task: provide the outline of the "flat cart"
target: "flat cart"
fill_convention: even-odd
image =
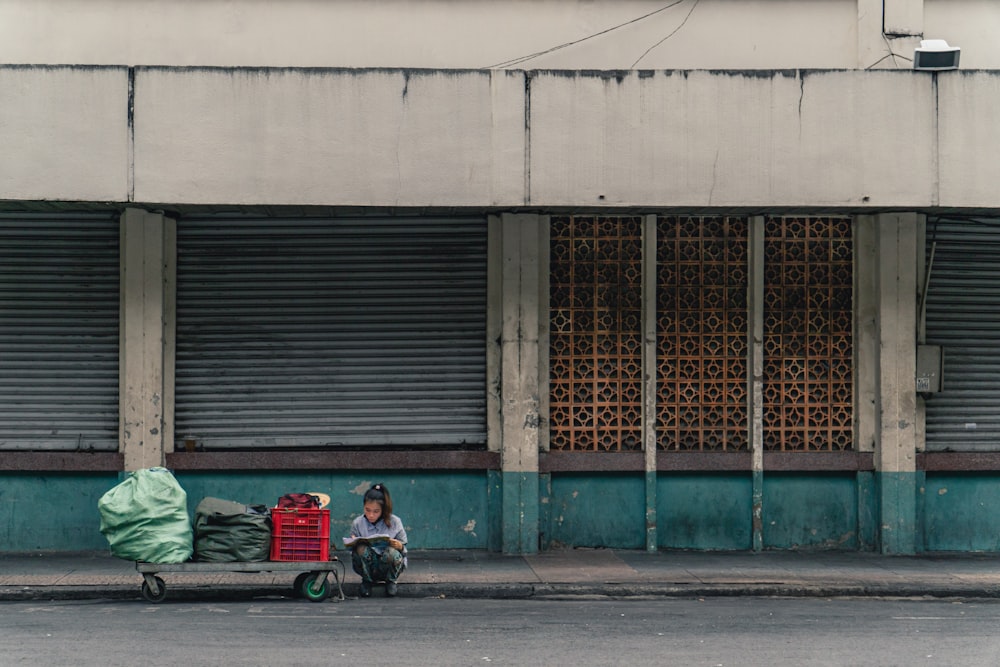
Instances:
[[[171,572],[198,574],[216,572],[235,572],[248,573],[300,571],[293,586],[294,593],[312,602],[321,602],[330,596],[333,591],[329,577],[331,573],[337,590],[337,599],[342,602],[345,598],[342,588],[342,580],[345,569],[342,562],[334,558],[333,560],[317,561],[271,561],[249,562],[187,562],[178,564],[137,562],[136,569],[143,577],[141,591],[143,598],[152,603],[159,603],[166,598],[166,585],[158,573]]]

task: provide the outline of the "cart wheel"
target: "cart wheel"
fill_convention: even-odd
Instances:
[[[154,594],[146,581],[143,581],[141,588],[141,592],[144,599],[152,603],[158,603],[164,600],[166,596],[166,589],[163,579],[158,576],[154,576],[155,581],[159,591],[158,594]]]
[[[299,590],[303,598],[313,602],[320,602],[324,600],[329,596],[330,588],[326,573],[315,574],[313,573],[307,573],[302,579]]]
[[[296,596],[302,596],[302,589],[305,584],[306,580],[310,577],[310,573],[306,572],[304,573],[300,573],[295,579],[293,586],[293,594]]]

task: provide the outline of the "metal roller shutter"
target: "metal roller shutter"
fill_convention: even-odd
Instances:
[[[68,451],[73,450],[118,451],[119,339],[119,228],[117,215],[5,214],[0,214],[0,450]]]
[[[932,243],[935,247],[926,301],[926,337],[928,344],[942,345],[945,361],[942,392],[930,395],[926,402],[927,449],[933,451],[953,450],[980,451],[1000,451],[1000,219],[928,221],[927,230],[928,257]]]
[[[485,446],[486,225],[485,218],[310,219],[182,217],[178,225],[177,356],[176,367],[176,432],[178,443],[189,437],[207,449],[242,448],[395,446]]]

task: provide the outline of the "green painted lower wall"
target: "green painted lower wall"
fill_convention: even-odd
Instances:
[[[909,555],[917,552],[918,542],[918,491],[924,473],[909,472],[895,473],[881,472],[876,474],[877,499],[879,511],[879,519],[878,526],[880,551],[885,554]]]
[[[917,491],[923,502],[924,529],[923,546],[926,551],[988,552],[1000,552],[1000,475],[984,473],[935,473],[927,472],[922,488]]]
[[[291,492],[325,492],[331,495],[331,535],[335,538],[347,535],[352,520],[362,512],[362,496],[376,481],[385,484],[391,494],[395,513],[403,518],[411,548],[416,549],[456,548],[461,549],[484,549],[488,548],[489,522],[487,478],[485,472],[458,473],[454,472],[422,472],[411,474],[356,471],[344,472],[317,472],[284,473],[178,473],[176,477],[188,494],[189,506],[192,511],[202,497],[214,496],[246,503],[273,506],[281,495]]]
[[[785,474],[765,473],[763,479],[762,537],[764,549],[834,549],[855,550],[859,549],[859,498],[856,473],[806,474]]]
[[[512,554],[536,553],[539,549],[539,495],[540,487],[538,472],[502,472],[501,513],[502,552]]]
[[[362,512],[362,495],[374,482],[384,482],[392,495],[395,510],[404,520],[411,546],[415,549],[489,549],[491,529],[490,496],[487,473],[423,472],[411,474],[353,471],[349,473],[334,472],[296,473],[179,473],[175,475],[188,497],[188,507],[191,514],[202,497],[212,496],[243,503],[273,506],[281,495],[291,492],[325,492],[331,495],[331,535],[335,540],[347,533],[352,519]],[[11,475],[0,476],[0,551],[54,550],[59,551],[99,550],[108,548],[107,540],[99,533],[100,519],[96,504],[102,495],[120,481],[117,474],[95,475]]]
[[[718,474],[659,474],[657,490],[658,547],[663,548],[705,550],[749,550],[752,546],[752,479],[750,473]]]
[[[120,481],[117,473],[92,474],[0,474],[0,551],[76,551],[107,549],[108,542],[99,531],[100,523],[97,504],[102,495]]]
[[[510,550],[511,545],[525,553],[563,545],[641,549],[646,548],[647,478],[641,473],[557,473],[511,477],[498,471],[393,473],[373,471],[249,472],[177,473],[192,512],[198,501],[209,495],[251,504],[273,505],[281,494],[298,491],[322,491],[330,494],[333,537],[346,533],[351,520],[361,511],[361,495],[374,481],[384,482],[393,494],[397,512],[404,518],[413,548]],[[762,480],[762,543],[766,549],[878,549],[888,554],[917,551],[1000,552],[1000,474],[992,473],[764,473]],[[99,531],[98,499],[121,479],[114,473],[0,473],[0,552],[105,550],[108,544]],[[655,480],[656,543],[659,549],[746,550],[752,548],[752,477],[747,473],[660,473]]]
[[[551,476],[551,496],[548,503],[550,546],[612,547],[630,549],[640,549],[645,547],[645,483],[643,475],[627,474],[553,474]]]

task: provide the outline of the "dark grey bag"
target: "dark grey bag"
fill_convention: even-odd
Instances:
[[[194,558],[198,561],[225,562],[254,562],[269,560],[272,526],[268,508],[264,505],[247,505],[217,498],[207,497],[200,502],[195,511],[194,536]]]

